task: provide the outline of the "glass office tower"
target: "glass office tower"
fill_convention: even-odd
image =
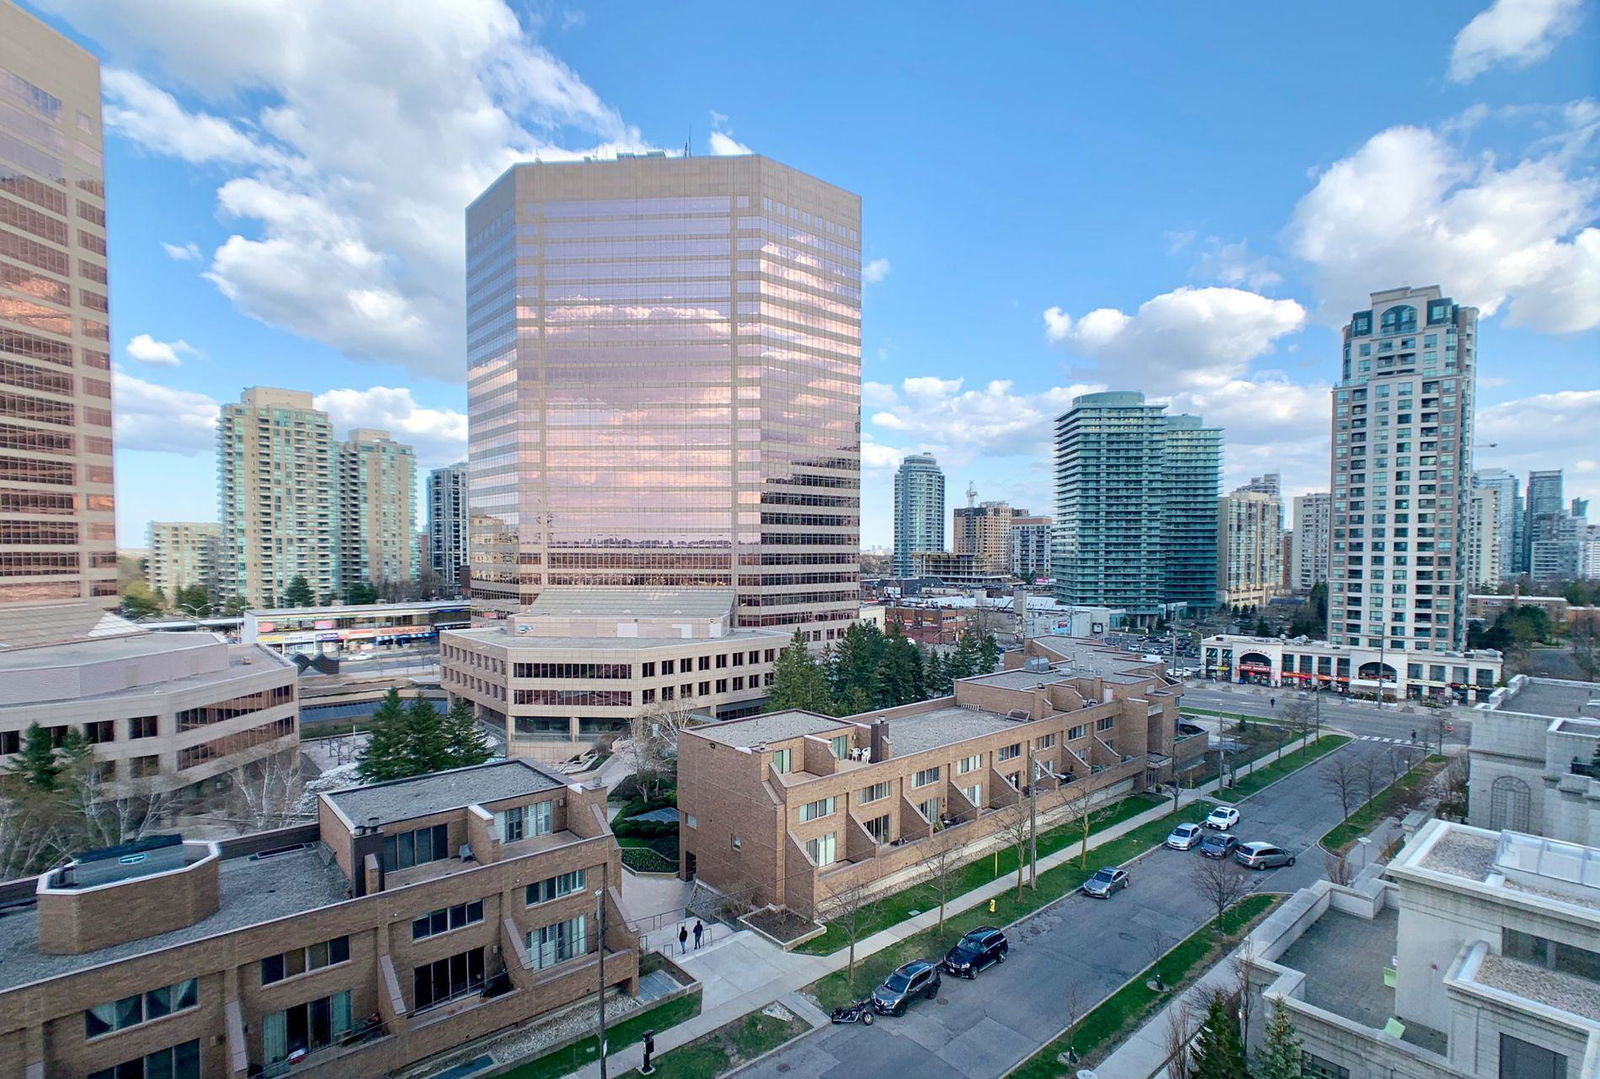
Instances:
[[[944,511],[946,502],[945,477],[934,456],[925,454],[911,454],[904,458],[894,478],[894,540],[892,571],[896,577],[910,577],[913,572],[911,554],[915,551],[945,551]]]
[[[859,566],[860,198],[763,157],[676,158],[653,153],[614,160],[515,165],[467,209],[470,561],[472,598],[509,607],[527,605],[545,586],[734,587],[742,625],[804,625],[811,640],[832,640],[857,616]]]

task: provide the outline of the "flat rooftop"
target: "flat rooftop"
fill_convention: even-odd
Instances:
[[[549,774],[524,759],[512,759],[333,792],[323,795],[355,826],[365,825],[374,817],[380,826],[479,804],[563,788],[566,781]]]
[[[901,757],[1000,732],[1018,730],[1025,721],[1015,720],[993,713],[957,706],[948,706],[931,711],[888,720],[888,733],[895,757]]]
[[[471,604],[467,599],[362,605],[339,605],[290,608],[250,609],[245,612],[246,616],[269,620],[303,616],[353,616],[383,614],[414,611],[431,611],[458,608],[468,608]]]
[[[1398,912],[1388,907],[1371,920],[1329,908],[1277,959],[1280,964],[1308,975],[1304,984],[1304,1002],[1371,1028],[1382,1029],[1395,1010],[1395,991],[1384,984],[1384,969],[1391,964],[1397,948]],[[1402,1040],[1442,1056],[1448,1053],[1446,1034],[1399,1018],[1407,1025]]]
[[[1600,1022],[1600,984],[1540,966],[1489,953],[1485,955],[1475,974],[1475,981],[1508,993]]]
[[[961,681],[1014,690],[1030,690],[1042,685],[1071,681],[1074,677],[1071,673],[1055,670],[1036,670],[1016,669],[987,675],[975,676]]]
[[[737,747],[746,747],[769,744],[807,735],[824,735],[852,729],[851,725],[833,718],[798,710],[786,710],[735,720],[690,728],[690,732],[721,744]]]
[[[1519,690],[1504,697],[1495,710],[1557,718],[1582,717],[1584,706],[1590,702],[1600,700],[1600,683],[1582,682],[1536,678],[1529,678]]]
[[[1426,849],[1416,866],[1513,892],[1522,893],[1600,912],[1600,849],[1509,831],[1494,833],[1458,825],[1445,825],[1444,833]]]
[[[585,651],[591,650],[627,654],[670,648],[685,645],[697,646],[712,642],[747,642],[770,647],[790,641],[790,634],[768,629],[733,629],[719,637],[678,638],[674,637],[600,637],[522,636],[512,631],[510,622],[492,626],[445,630],[446,635],[504,647],[531,650],[563,649]]]
[[[144,630],[136,624],[117,615],[86,603],[59,604],[0,608],[0,652],[95,639],[144,634]]]
[[[349,884],[327,848],[321,844],[279,855],[225,859],[219,864],[220,906],[214,914],[193,925],[79,955],[52,955],[39,952],[37,910],[31,905],[0,914],[0,992],[86,968],[121,960],[249,926],[292,916],[346,900]]]
[[[652,590],[632,588],[557,588],[545,589],[525,611],[526,615],[571,618],[649,618],[653,619],[688,618],[717,618],[731,614],[736,598],[735,590],[717,588]]]
[[[230,644],[212,632],[175,632],[87,641],[0,653],[0,709],[11,706],[28,707],[70,700],[89,701],[107,699],[126,700],[167,695],[212,686],[221,686],[253,674],[294,668],[292,661],[272,651],[252,644]],[[30,692],[24,699],[6,689],[5,675],[30,673],[111,663],[135,663],[140,660],[173,655],[197,649],[225,649],[226,663],[221,667],[173,678],[144,672],[145,683],[92,694],[49,695],[63,688],[37,679],[31,680],[35,687],[44,686],[43,692]]]

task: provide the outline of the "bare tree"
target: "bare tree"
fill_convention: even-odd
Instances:
[[[1218,933],[1222,931],[1221,919],[1228,908],[1250,891],[1251,883],[1247,875],[1247,871],[1231,858],[1214,859],[1203,856],[1195,860],[1192,872],[1196,888],[1202,896],[1216,911]]]
[[[1196,1032],[1190,1006],[1186,1001],[1170,1008],[1167,1013],[1164,1035],[1164,1046],[1167,1051],[1165,1070],[1167,1079],[1189,1079],[1190,1073],[1189,1048]]]
[[[247,765],[236,773],[229,795],[229,811],[241,833],[280,828],[312,819],[313,814],[302,807],[306,786],[297,750],[279,753]]]
[[[1600,672],[1600,627],[1592,620],[1586,620],[1568,632],[1568,641],[1574,661],[1579,668],[1585,680],[1594,681]]]
[[[844,935],[848,945],[847,980],[850,992],[854,994],[854,972],[857,944],[869,934],[876,923],[879,912],[868,890],[858,881],[829,888],[829,926]]]
[[[1342,886],[1350,884],[1353,878],[1353,874],[1346,851],[1324,852],[1325,873],[1331,883]]]
[[[637,784],[647,800],[654,801],[660,797],[676,767],[678,732],[692,724],[692,714],[686,705],[662,702],[632,719],[629,743]]]
[[[1327,762],[1321,777],[1322,786],[1340,802],[1343,819],[1348,819],[1355,805],[1359,789],[1359,773],[1349,754],[1341,749],[1333,753]]]
[[[1057,1057],[1062,1064],[1077,1065],[1080,1061],[1080,1057],[1075,1047],[1074,1040],[1077,1025],[1087,1011],[1087,1002],[1084,990],[1080,983],[1074,982],[1067,989],[1063,998],[1066,1021],[1066,1036],[1068,1040],[1067,1050]]]
[[[1000,831],[1016,851],[1017,867],[1016,898],[1021,901],[1026,876],[1025,865],[1031,835],[1029,803],[1024,799],[1000,811]]]
[[[1288,741],[1303,737],[1310,732],[1314,723],[1316,705],[1314,700],[1296,695],[1289,698],[1280,710],[1281,719],[1288,729],[1290,737],[1278,746],[1278,755],[1281,759],[1283,747]]]
[[[1173,942],[1163,930],[1155,929],[1147,942],[1147,953],[1150,957],[1151,978],[1145,984],[1155,992],[1165,992],[1169,988],[1165,982],[1161,968]]]
[[[1398,782],[1400,778],[1408,772],[1412,766],[1411,754],[1408,748],[1399,746],[1391,746],[1387,758],[1391,784]]]
[[[938,899],[939,909],[938,929],[943,929],[947,902],[956,894],[960,885],[961,871],[965,868],[966,856],[965,844],[958,838],[960,831],[947,831],[924,841],[924,847],[918,863],[926,875],[926,884]]]
[[[1368,754],[1355,763],[1360,790],[1363,797],[1363,804],[1370,803],[1384,787],[1380,762],[1376,755]]]
[[[1104,818],[1107,810],[1096,797],[1098,793],[1091,775],[1060,787],[1061,805],[1065,808],[1067,819],[1080,828],[1080,847],[1079,868],[1087,867],[1088,842],[1096,824]]]
[[[40,872],[69,850],[54,807],[46,796],[27,790],[19,790],[11,797],[0,798],[0,880],[7,880]]]

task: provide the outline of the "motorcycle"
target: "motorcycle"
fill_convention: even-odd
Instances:
[[[839,1024],[860,1022],[866,1025],[873,1025],[875,1017],[870,998],[857,1001],[851,1004],[833,1009],[830,1018],[832,1023]]]

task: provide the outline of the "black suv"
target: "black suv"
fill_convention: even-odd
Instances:
[[[969,931],[947,954],[942,964],[943,970],[954,976],[972,979],[981,971],[996,963],[1003,962],[1009,950],[1009,943],[1003,931],[993,927],[983,926]]]
[[[872,1006],[877,1013],[897,1016],[904,1015],[911,1001],[919,997],[934,999],[941,985],[941,978],[938,965],[928,960],[918,959],[903,965],[895,970],[872,994]]]

